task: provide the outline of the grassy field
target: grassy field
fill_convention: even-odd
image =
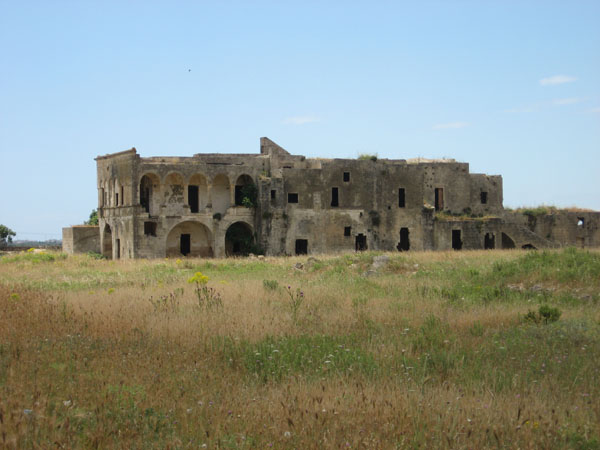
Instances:
[[[0,257],[0,447],[17,448],[465,448],[600,448],[600,252],[569,249],[558,251],[495,251],[386,254],[389,260],[376,270],[371,265],[379,253],[293,258],[198,260],[108,261],[85,255],[69,257],[59,253],[24,253]]]

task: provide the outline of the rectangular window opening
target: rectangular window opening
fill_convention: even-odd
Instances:
[[[349,182],[350,180],[350,172],[344,172],[343,175],[343,181],[345,182]]]
[[[116,239],[115,241],[116,247],[116,259],[120,259],[121,253],[120,239]]]
[[[440,211],[444,209],[444,195],[443,188],[435,188],[435,209],[436,211]]]
[[[337,187],[333,187],[332,189],[331,206],[334,207],[338,207],[339,205],[339,200],[338,189]]]
[[[275,200],[276,198],[276,190],[271,190],[270,192],[270,196],[271,200]]]
[[[148,222],[144,222],[144,234],[148,236],[156,236],[157,224],[156,222],[146,221]]]
[[[488,193],[486,192],[481,192],[480,194],[481,204],[487,204]]]
[[[461,230],[452,230],[452,248],[455,250],[460,250],[462,249]]]
[[[190,212],[193,213],[198,213],[199,211],[199,187],[196,185],[189,185],[188,188],[188,204],[190,207]]]
[[[288,203],[298,203],[299,200],[298,193],[288,193]]]
[[[405,206],[405,189],[403,188],[399,188],[398,195],[398,205],[400,208],[404,208]]]
[[[344,227],[344,236],[349,237],[347,236],[351,236],[351,226],[346,226],[348,227]]]
[[[115,206],[119,206],[119,194],[117,193],[115,193]]]
[[[124,188],[122,185],[120,189],[120,194],[121,206],[124,205]]]
[[[578,220],[577,225],[579,228],[583,228],[585,224],[584,218],[583,217],[579,217],[577,218]]]
[[[304,255],[308,253],[308,240],[304,239],[297,239],[295,242],[295,251],[296,255]]]

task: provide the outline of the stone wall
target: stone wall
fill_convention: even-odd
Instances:
[[[79,226],[66,227],[62,229],[62,239],[63,251],[68,254],[93,252],[100,253],[100,235],[98,226],[79,225]]]

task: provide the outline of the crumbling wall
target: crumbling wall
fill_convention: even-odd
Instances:
[[[70,254],[93,252],[100,253],[100,235],[98,226],[84,225],[66,227],[62,229],[62,240],[63,252]]]

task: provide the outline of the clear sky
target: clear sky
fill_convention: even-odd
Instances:
[[[505,206],[539,205],[578,206],[600,210],[600,1],[364,1],[243,1],[54,1],[0,0],[0,221],[18,233],[17,238],[61,238],[61,227],[83,222],[97,203],[95,156],[135,147],[142,156],[179,155],[207,152],[246,153],[259,151],[259,138],[266,135],[292,153],[323,157],[355,157],[360,153],[377,153],[380,158],[447,157],[470,163],[471,172],[503,175]]]

